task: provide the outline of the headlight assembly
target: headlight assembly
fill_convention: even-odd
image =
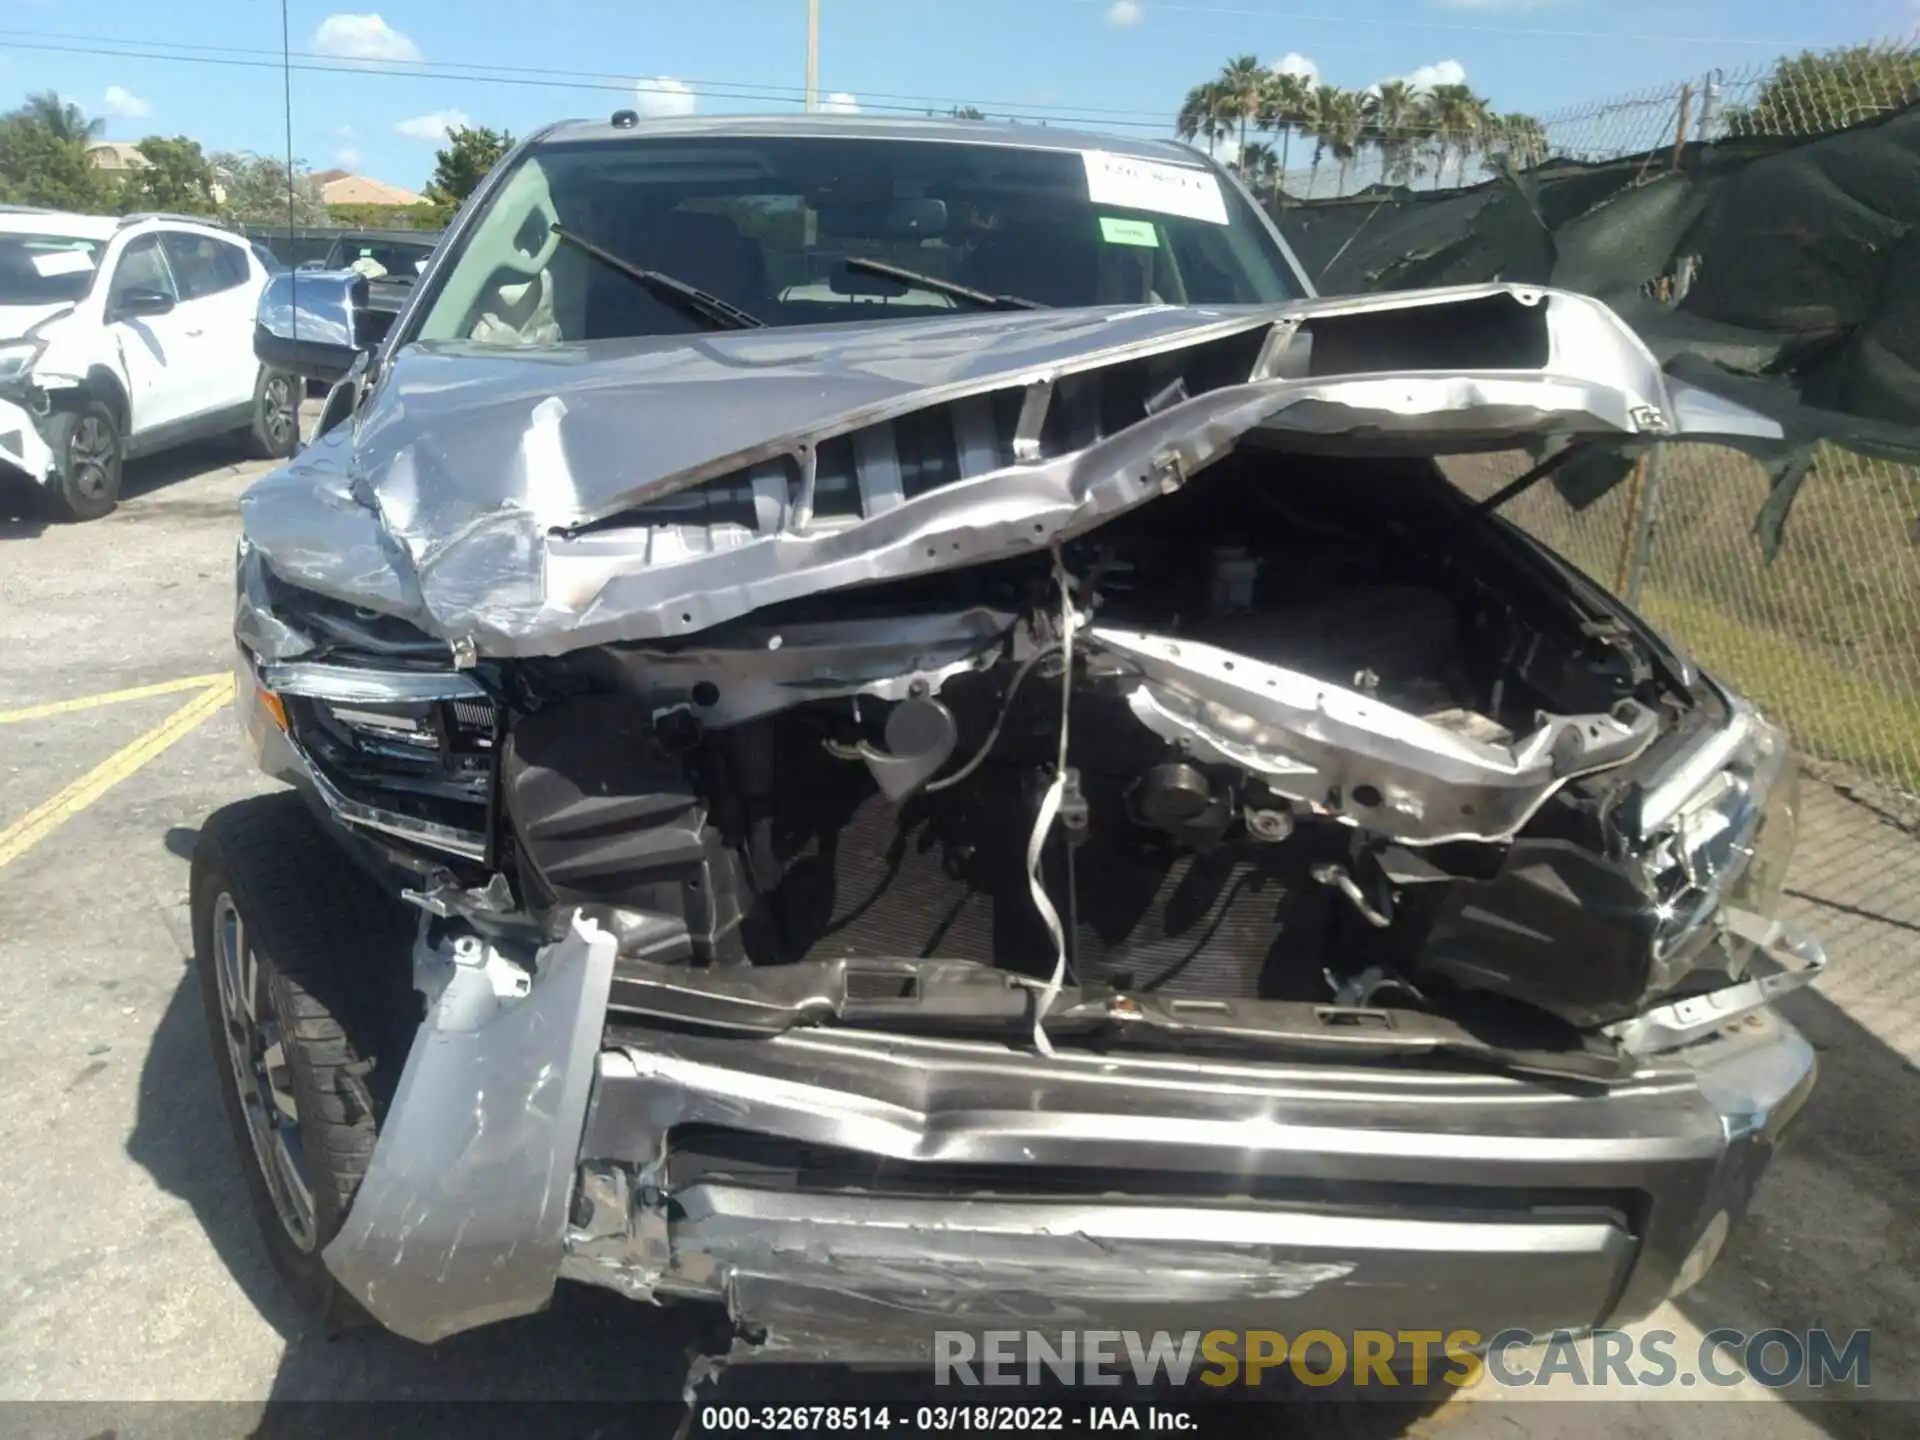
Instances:
[[[0,384],[7,384],[24,379],[31,375],[43,348],[43,343],[35,340],[23,340],[0,345]]]
[[[1774,918],[1797,833],[1798,770],[1784,732],[1747,710],[1735,716],[1733,744],[1716,746],[1717,769],[1689,772],[1692,793],[1674,800],[1670,817],[1648,838],[1642,857],[1655,919],[1653,958],[1671,985],[1684,979],[1698,954],[1716,939],[1738,941],[1728,936],[1725,919],[1729,910],[1767,921]],[[1736,957],[1737,973],[1744,970],[1744,957]]]
[[[478,861],[488,854],[487,828],[499,731],[499,713],[484,689],[469,676],[455,672],[375,670],[353,666],[298,663],[260,666],[260,687],[285,716],[288,739],[327,807],[344,823],[407,840],[412,844]]]

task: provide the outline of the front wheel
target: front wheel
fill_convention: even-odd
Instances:
[[[264,459],[284,459],[296,453],[300,438],[299,412],[305,384],[300,378],[282,371],[262,368],[256,383],[253,417],[247,431],[249,447],[254,457]]]
[[[59,411],[49,420],[47,436],[54,458],[54,469],[47,482],[49,494],[57,510],[67,519],[82,521],[101,518],[116,509],[121,488],[124,445],[120,426],[114,411],[101,400],[91,400],[76,409]]]
[[[346,859],[291,791],[239,802],[213,814],[202,831],[192,864],[191,911],[199,982],[220,1084],[258,1223],[274,1266],[305,1303],[336,1327],[365,1320],[325,1269],[320,1253],[342,1226],[373,1153],[381,1118],[410,1043],[415,1011],[409,968],[410,929],[400,909]]]

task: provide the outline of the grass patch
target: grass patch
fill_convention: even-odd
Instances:
[[[1696,597],[1648,588],[1638,608],[1701,663],[1754,700],[1773,718],[1787,727],[1801,751],[1865,768],[1910,793],[1920,793],[1920,694],[1894,692],[1865,674],[1842,668],[1789,635],[1747,623]]]

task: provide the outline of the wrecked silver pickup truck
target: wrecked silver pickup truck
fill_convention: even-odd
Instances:
[[[1643,1313],[1705,1273],[1814,1080],[1811,1049],[1769,1005],[1825,966],[1820,945],[1772,916],[1793,834],[1793,764],[1783,734],[1601,590],[1444,479],[1435,456],[1530,448],[1537,477],[1591,448],[1770,438],[1769,421],[1670,377],[1607,309],[1578,295],[1504,285],[1346,300],[1318,298],[1234,180],[1185,148],[966,123],[618,117],[527,140],[473,197],[388,334],[351,276],[278,276],[262,303],[257,345],[270,364],[337,379],[311,445],[245,496],[237,597],[241,720],[264,769],[295,787],[213,815],[193,865],[194,938],[227,1098],[273,1257],[315,1304],[427,1341],[547,1305],[559,1278],[714,1308],[745,1355],[885,1362],[926,1354],[934,1329],[1028,1322],[1477,1329],[1598,1325]]]

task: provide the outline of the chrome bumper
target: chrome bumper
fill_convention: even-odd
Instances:
[[[1811,1090],[1812,1049],[1780,1018],[1765,1011],[1621,1088],[1583,1093],[1500,1076],[1344,1070],[1063,1054],[1049,1059],[996,1047],[827,1031],[746,1043],[650,1032],[616,1032],[600,1055],[563,1275],[644,1296],[722,1300],[765,1355],[842,1361],[913,1361],[929,1354],[934,1331],[1032,1323],[1119,1328],[1545,1329],[1610,1324],[1645,1313],[1701,1269],[1700,1245],[1714,1246],[1744,1209],[1774,1142]],[[713,1134],[747,1134],[777,1162],[770,1167],[688,1162]],[[847,1160],[890,1162],[855,1183],[828,1174]]]
[[[541,953],[537,977],[480,943],[416,950],[417,982],[430,1001],[353,1212],[323,1255],[331,1272],[383,1325],[422,1342],[544,1307],[562,1275],[639,1297],[712,1300],[770,1357],[908,1363],[932,1351],[934,1331],[1037,1323],[1108,1328],[1546,1329],[1607,1325],[1642,1315],[1704,1271],[1814,1082],[1812,1049],[1772,1010],[1754,1010],[1610,1088],[1428,1066],[1282,1064],[1063,1050],[1051,1057],[1004,1046],[821,1027],[756,1038],[607,1024],[614,938],[581,920]]]

